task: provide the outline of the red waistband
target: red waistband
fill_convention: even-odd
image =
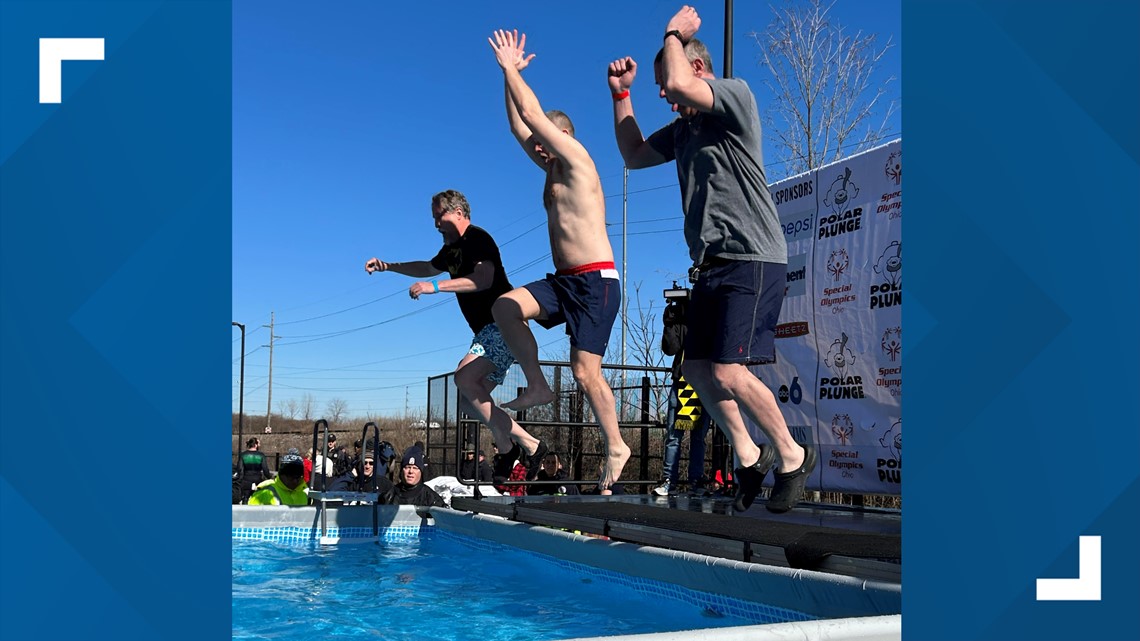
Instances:
[[[574,275],[578,275],[586,273],[608,269],[615,269],[615,263],[611,261],[607,262],[598,262],[586,264],[566,269],[557,270],[555,275],[563,276]]]

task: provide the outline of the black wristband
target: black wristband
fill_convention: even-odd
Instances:
[[[665,40],[671,36],[675,36],[682,45],[683,47],[685,44],[685,42],[680,31],[678,30],[670,30],[664,34],[663,40]]]

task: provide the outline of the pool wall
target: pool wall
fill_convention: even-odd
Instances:
[[[498,517],[436,508],[432,513],[437,528],[479,539],[487,540],[539,553],[567,561],[707,593],[718,594],[803,613],[819,618],[853,617],[897,614],[901,612],[901,585],[804,570],[733,561],[697,554],[583,536],[568,532],[511,521]]]
[[[559,530],[512,521],[499,517],[433,507],[430,515],[411,506],[376,506],[375,519],[381,540],[391,540],[418,535],[420,527],[435,527],[444,531],[538,553],[559,560],[687,589],[761,604],[817,618],[860,617],[901,613],[901,585],[810,571],[734,561],[696,554],[589,537]],[[284,543],[345,543],[373,541],[373,506],[329,507],[324,515],[315,507],[247,506],[233,506],[232,537],[236,540],[266,540]]]

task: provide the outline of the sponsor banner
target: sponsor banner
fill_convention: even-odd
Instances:
[[[788,282],[776,336],[777,363],[753,368],[774,395],[797,442],[817,444],[820,463],[808,489],[887,494],[901,494],[902,290],[903,260],[901,230],[902,206],[901,140],[771,185],[788,246]],[[759,427],[748,423],[753,435],[763,441]]]

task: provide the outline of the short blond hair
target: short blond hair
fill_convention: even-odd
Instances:
[[[550,110],[545,113],[546,117],[554,123],[558,128],[567,130],[573,138],[575,135],[575,131],[573,123],[565,113],[559,110]]]

